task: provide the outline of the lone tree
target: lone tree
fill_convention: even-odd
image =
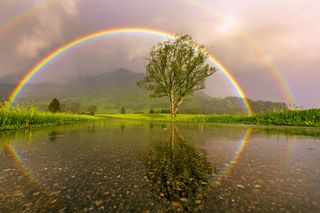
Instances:
[[[142,87],[153,92],[149,95],[152,97],[162,97],[166,96],[169,97],[171,108],[170,106],[171,117],[175,117],[179,107],[187,95],[192,95],[194,91],[200,90],[205,88],[205,79],[218,70],[214,67],[210,67],[206,62],[208,55],[207,53],[203,51],[205,47],[194,42],[189,34],[179,37],[175,40],[171,40],[159,43],[151,49],[150,54],[147,58],[148,63],[146,66],[146,73],[145,78],[137,82],[138,86]]]
[[[58,99],[54,98],[50,103],[48,107],[48,110],[53,113],[55,113],[59,111],[60,107],[60,101],[59,103]]]
[[[94,105],[90,105],[92,106],[88,106],[86,112],[87,110],[87,113],[91,114],[89,115],[94,115],[96,113],[97,109],[98,108]]]

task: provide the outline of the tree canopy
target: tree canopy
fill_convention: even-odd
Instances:
[[[59,111],[60,109],[60,101],[59,103],[58,99],[54,98],[50,103],[48,107],[48,110],[53,113],[55,113]]]
[[[146,73],[145,78],[137,82],[139,86],[151,91],[151,97],[162,97],[166,96],[169,97],[171,108],[171,115],[175,117],[179,107],[187,95],[192,95],[194,91],[200,90],[205,88],[205,79],[217,71],[217,68],[209,66],[206,62],[208,55],[204,50],[205,47],[194,42],[189,34],[179,37],[175,40],[170,40],[159,43],[152,48],[148,57],[147,58]]]

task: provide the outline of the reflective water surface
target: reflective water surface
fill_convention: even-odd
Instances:
[[[0,212],[157,212],[175,212],[179,211],[196,212],[320,212],[320,129],[304,129],[282,128],[272,129],[251,127],[179,124],[119,121],[108,120],[94,123],[0,133]]]

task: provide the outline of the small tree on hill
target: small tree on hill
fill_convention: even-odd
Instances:
[[[138,85],[148,90],[152,91],[150,97],[162,97],[166,96],[169,97],[171,108],[170,106],[171,116],[175,117],[179,107],[187,95],[191,95],[195,91],[205,88],[205,79],[218,70],[214,67],[210,67],[206,62],[208,54],[203,51],[204,46],[196,44],[189,35],[184,35],[173,41],[170,40],[156,45],[151,49],[149,57],[147,59],[148,63],[146,66],[146,74],[143,80],[137,82]]]
[[[67,105],[68,111],[75,114],[80,113],[81,109],[81,105],[78,103],[73,102],[68,104]]]
[[[90,105],[92,106],[88,106],[86,111],[88,111],[86,112],[90,114],[93,115],[96,113],[97,109],[98,108],[94,105]]]
[[[65,103],[61,103],[59,109],[60,112],[67,112],[67,105]]]
[[[60,107],[60,101],[59,103],[58,99],[54,98],[50,103],[48,107],[48,110],[53,113],[55,113],[59,111]]]
[[[150,109],[149,112],[149,114],[155,114],[155,110],[154,109]]]

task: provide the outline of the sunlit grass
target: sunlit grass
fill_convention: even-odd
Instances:
[[[230,115],[226,114],[222,115],[211,114],[207,115],[195,114],[178,114],[176,118],[171,118],[170,114],[101,114],[97,116],[102,117],[120,119],[136,120],[157,121],[164,121],[187,122],[219,123],[234,124],[244,124],[267,125],[273,125],[296,126],[307,126],[320,127],[320,109],[310,109],[308,110],[288,110],[273,112],[258,113],[252,116],[246,115]]]
[[[31,107],[27,108],[23,107],[15,107],[10,109],[3,109],[5,108],[0,109],[0,130],[7,130],[27,128],[41,126],[47,126],[67,124],[75,123],[80,122],[93,121],[98,119],[97,117],[85,115],[70,114],[64,113],[59,113],[43,112]]]
[[[287,110],[275,112],[271,112],[259,113],[252,116],[244,115],[227,115],[229,114],[221,115],[211,114],[207,115],[197,114],[178,114],[176,118],[171,118],[170,114],[100,114],[96,116],[80,115],[76,114],[58,113],[43,112],[31,107],[27,108],[21,107],[15,107],[10,109],[0,109],[0,130],[7,130],[27,128],[42,126],[47,126],[67,124],[97,120],[100,118],[108,118],[132,120],[151,121],[168,121],[183,122],[206,123],[240,124],[271,125],[295,126],[320,127],[320,109],[298,110]]]

